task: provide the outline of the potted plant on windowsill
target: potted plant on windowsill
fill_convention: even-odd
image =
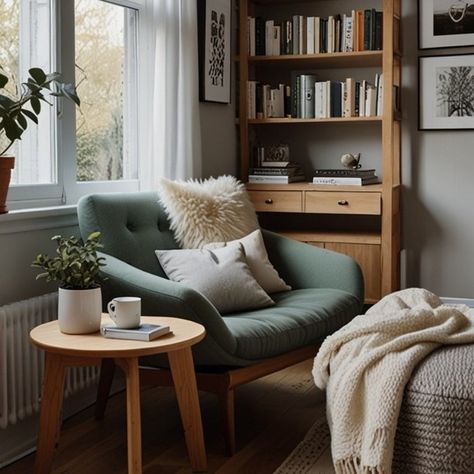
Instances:
[[[55,236],[51,239],[57,242],[56,256],[52,257],[42,254],[38,255],[31,265],[45,271],[37,275],[36,279],[44,278],[48,281],[59,281],[58,314],[59,329],[64,333],[71,334],[83,334],[97,332],[100,328],[102,305],[102,301],[100,284],[103,279],[100,272],[101,267],[105,265],[104,258],[97,255],[97,249],[103,247],[99,242],[100,232],[91,233],[84,244],[77,237],[64,238],[60,236]]]
[[[14,157],[6,154],[17,140],[20,140],[28,125],[28,120],[38,124],[38,117],[41,111],[41,102],[51,105],[53,104],[46,99],[45,94],[55,97],[65,97],[80,105],[80,101],[73,85],[62,82],[60,74],[55,72],[47,75],[41,68],[33,68],[29,70],[29,76],[26,82],[22,83],[20,87],[19,95],[15,97],[8,93],[6,89],[9,80],[1,71],[3,70],[0,65],[0,138],[7,137],[7,143],[5,147],[0,147],[0,214],[8,212],[5,204],[11,177],[11,171],[14,167]]]

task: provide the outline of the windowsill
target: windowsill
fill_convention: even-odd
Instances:
[[[37,230],[48,229],[73,226],[77,225],[77,205],[63,205],[61,206],[56,206],[32,209],[13,210],[6,214],[0,214],[0,234],[7,234]]]

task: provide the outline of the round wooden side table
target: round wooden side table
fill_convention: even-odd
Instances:
[[[193,471],[206,471],[207,464],[200,409],[191,346],[202,340],[205,335],[205,327],[190,321],[168,317],[142,317],[142,323],[169,325],[172,332],[153,341],[141,341],[104,338],[99,332],[86,335],[71,335],[60,333],[57,320],[35,327],[29,334],[33,343],[46,352],[41,404],[40,421],[35,468],[36,474],[45,474],[51,472],[55,446],[59,437],[64,389],[65,371],[69,367],[100,365],[104,359],[112,359],[124,372],[126,378],[127,410],[128,468],[129,474],[142,473],[141,446],[140,392],[138,357],[167,353],[185,434],[186,441]],[[104,313],[101,324],[110,324],[111,320]]]

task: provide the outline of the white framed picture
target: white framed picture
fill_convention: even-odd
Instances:
[[[443,48],[467,46],[474,45],[474,0],[418,0],[419,30],[419,49]]]
[[[474,54],[461,54],[457,55],[419,57],[419,130],[463,130],[474,129]]]
[[[230,103],[231,89],[231,32],[232,28],[231,19],[231,0],[198,0],[199,59],[200,79],[200,100],[205,101],[223,103]]]

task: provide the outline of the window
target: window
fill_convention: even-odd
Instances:
[[[43,107],[39,126],[30,125],[23,139],[12,151],[17,158],[9,199],[10,208],[27,207],[65,203],[75,203],[82,194],[93,192],[138,189],[138,133],[139,125],[138,70],[139,14],[142,2],[127,0],[0,0],[0,22],[3,31],[0,37],[0,63],[9,77],[14,77],[18,85],[30,67],[39,66],[48,72],[55,70],[61,72],[65,81],[75,82],[82,105],[78,109],[69,101],[61,99],[52,107]]]

